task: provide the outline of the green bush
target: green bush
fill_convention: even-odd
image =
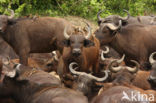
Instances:
[[[123,10],[124,9],[128,10],[132,16],[143,15],[151,15],[155,13],[156,9],[156,0],[0,0],[0,12],[4,14],[9,14],[7,8],[13,9],[15,12],[17,17],[22,16],[29,15],[33,15],[50,16],[65,16],[69,15],[78,16],[88,19],[92,20],[96,20],[97,19],[96,15],[99,10],[104,10],[104,13],[102,13],[102,16],[105,17],[109,15],[117,14],[120,15],[124,16],[127,15]]]

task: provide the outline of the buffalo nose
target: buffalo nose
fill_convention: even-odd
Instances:
[[[81,54],[81,50],[77,48],[75,49],[73,49],[73,54],[78,56],[79,55]]]

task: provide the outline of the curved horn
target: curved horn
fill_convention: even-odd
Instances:
[[[128,20],[130,17],[130,13],[126,10],[124,9],[123,11],[127,13],[128,16],[125,18],[124,19],[122,18],[124,20]]]
[[[111,72],[115,73],[121,70],[123,68],[120,66],[116,67],[112,67],[112,64],[116,62],[117,64],[117,60],[113,60],[108,66],[108,68]]]
[[[88,28],[87,32],[88,31],[87,37],[86,35],[85,38],[88,39],[91,37],[92,33],[91,34],[91,29],[90,25],[86,22],[85,22]]]
[[[9,72],[7,71],[2,72],[7,76],[11,78],[14,78],[16,74],[16,70],[14,70],[10,71]]]
[[[2,58],[4,59],[2,59],[3,64],[8,65],[10,64],[10,58],[8,56],[7,59]]]
[[[72,62],[71,64],[70,62],[69,68],[71,72],[72,73],[78,75],[84,75],[89,77],[90,78],[95,80],[99,82],[106,80],[108,77],[108,71],[104,71],[105,75],[104,77],[100,78],[94,76],[90,74],[88,74],[84,72],[79,72],[74,70],[73,67],[74,64],[78,64],[76,62]]]
[[[102,72],[106,73],[105,74],[105,76],[101,78],[94,76],[90,74],[84,73],[84,75],[88,76],[90,78],[95,80],[99,82],[105,81],[108,77],[108,71],[106,70]]]
[[[109,47],[107,46],[105,46],[106,50],[105,51],[103,50],[101,51],[105,54],[107,54],[109,51]]]
[[[109,51],[109,47],[107,46],[105,46],[106,50],[104,50],[106,51],[102,50],[101,55],[101,60],[104,61],[105,59],[104,54],[107,54]]]
[[[122,22],[123,21],[119,20],[119,24],[120,25],[116,26],[115,25],[111,23],[107,23],[104,25],[108,27],[112,30],[116,30],[120,28],[122,24]]]
[[[101,21],[102,19],[100,16],[100,15],[103,11],[104,10],[100,10],[97,14],[98,21]]]
[[[125,55],[124,53],[122,57],[122,58],[118,60],[117,59],[117,63],[119,63],[119,64],[124,61]]]
[[[154,24],[156,20],[156,17],[153,17],[153,18],[150,22],[151,25],[155,25]]]
[[[137,65],[135,66],[137,67],[132,68],[130,67],[126,67],[127,69],[128,70],[132,73],[137,73],[137,72],[139,69],[140,65],[137,61],[133,60],[129,60]]]
[[[153,57],[156,53],[156,52],[154,52],[150,55],[149,60],[149,61],[151,64],[156,63],[156,59],[155,61]]]
[[[12,13],[11,14],[9,17],[8,15],[8,19],[13,19],[15,15],[14,11],[10,9],[8,10]]]
[[[67,27],[65,27],[64,30],[64,37],[67,39],[71,38],[70,37],[67,33],[66,31]]]
[[[52,53],[54,56],[54,58],[57,62],[59,60],[57,55],[56,51],[53,51]]]
[[[76,75],[81,75],[83,73],[79,72],[78,72],[73,69],[73,65],[76,65],[74,64],[79,65],[75,62],[71,62],[73,63],[70,63],[69,68],[71,72],[72,73]]]

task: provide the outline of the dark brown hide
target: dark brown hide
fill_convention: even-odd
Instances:
[[[4,56],[4,59],[6,57],[10,57],[12,59],[18,58],[17,54],[16,54],[12,48],[0,37],[0,48],[1,46],[0,50],[1,60]]]
[[[73,56],[72,53],[72,48],[70,47],[64,47],[63,52],[63,60],[65,65],[64,69],[64,73],[65,73],[69,72],[69,68],[68,70],[69,65],[71,62],[75,62],[78,63],[79,68],[81,69],[80,71],[86,72],[90,72],[92,71],[93,73],[97,73],[99,72],[98,67],[99,63],[98,65],[99,49],[99,47],[100,45],[98,40],[93,36],[92,35],[91,39],[88,40],[91,40],[94,44],[94,46],[88,47],[82,47],[81,50],[81,55],[77,57]]]
[[[29,53],[47,53],[57,49],[61,51],[59,52],[62,52],[63,46],[61,45],[61,41],[64,40],[63,32],[65,26],[68,26],[69,28],[67,32],[70,34],[68,31],[72,31],[71,24],[65,20],[60,18],[50,17],[39,17],[41,18],[37,18],[35,21],[32,19],[28,19],[16,20],[16,23],[6,25],[6,26],[3,32],[1,32],[1,35],[4,39],[6,41],[9,43],[19,56],[20,58],[20,63],[27,65],[28,64],[27,59],[29,55]]]
[[[77,103],[88,103],[87,98],[80,93],[72,90],[71,89],[63,88],[58,87],[54,85],[44,84],[40,85],[24,80],[17,80],[14,78],[5,77],[3,82],[0,83],[0,96],[10,97],[14,99],[16,102],[17,103],[70,103],[68,102]]]
[[[137,99],[138,97],[139,99],[140,94],[139,94],[140,92],[144,94],[146,94],[144,93],[149,94],[151,94],[151,92],[147,92],[147,93],[144,91],[140,90],[141,89],[137,90],[138,89],[134,88],[123,86],[116,86],[112,87],[108,89],[105,89],[107,90],[101,92],[98,96],[97,95],[91,103],[149,103],[149,101],[143,101],[145,102],[141,101],[131,101],[132,95],[132,91]],[[131,99],[129,100],[125,98],[122,97],[126,96],[124,93],[128,94],[126,95]],[[144,100],[147,98],[143,97]],[[155,102],[150,102],[153,103]],[[152,92],[153,94],[153,91]],[[155,94],[154,95],[155,97]]]
[[[120,27],[122,28],[118,31],[114,31],[112,30],[108,27],[101,24],[100,27],[95,34],[96,34],[96,36],[100,41],[101,45],[109,44],[109,45],[119,53],[122,54],[124,53],[126,56],[126,62],[128,65],[128,61],[131,59],[138,60],[141,65],[141,69],[145,69],[145,63],[148,62],[148,58],[151,53],[155,51],[156,51],[156,49],[154,45],[156,42],[156,26],[150,25],[128,25],[124,27]]]

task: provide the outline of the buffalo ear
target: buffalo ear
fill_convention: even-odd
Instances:
[[[70,40],[63,40],[63,45],[67,47],[70,46]]]
[[[128,25],[128,21],[126,20],[122,20],[122,26],[124,26]]]
[[[98,27],[100,25],[102,21],[100,20],[98,20],[97,24],[98,22]]]
[[[14,19],[8,19],[8,25],[11,25],[16,24],[17,21]]]
[[[84,42],[84,46],[86,47],[90,47],[95,45],[94,42],[93,42],[90,40],[85,39]]]

